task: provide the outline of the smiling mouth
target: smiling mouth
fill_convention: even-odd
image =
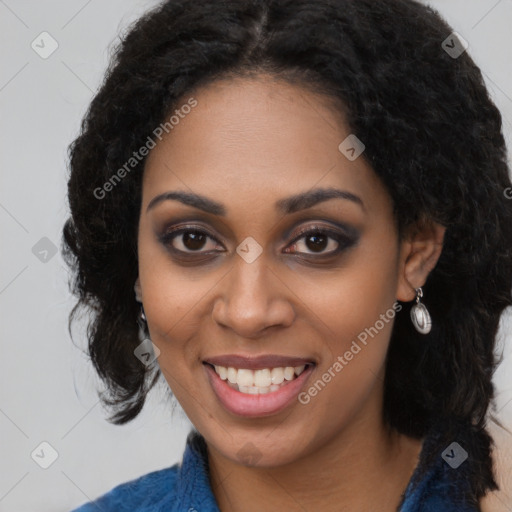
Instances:
[[[214,369],[215,373],[230,387],[235,390],[245,394],[255,395],[272,393],[282,388],[297,378],[309,367],[315,365],[312,363],[308,363],[297,366],[292,366],[268,368],[264,368],[255,370],[244,368],[227,367],[204,362],[204,364],[209,366]]]

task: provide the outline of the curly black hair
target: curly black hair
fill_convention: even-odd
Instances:
[[[491,454],[492,441],[486,430],[487,413],[494,394],[492,376],[497,364],[494,349],[501,313],[512,303],[512,202],[504,192],[511,187],[501,115],[488,94],[481,72],[467,52],[453,56],[443,43],[454,32],[437,11],[414,0],[178,0],[169,0],[134,22],[115,51],[104,81],[90,105],[79,135],[69,147],[70,167],[68,190],[71,216],[64,225],[62,255],[74,274],[70,286],[78,301],[69,316],[69,329],[80,306],[91,312],[87,330],[90,357],[107,390],[100,398],[115,412],[108,420],[117,425],[131,421],[142,410],[147,394],[161,375],[159,368],[148,369],[132,353],[140,343],[137,319],[140,310],[132,289],[138,274],[137,239],[144,157],[127,170],[126,163],[187,96],[217,79],[254,76],[261,72],[325,95],[342,108],[351,131],[367,146],[363,155],[387,188],[392,199],[400,236],[415,223],[434,221],[446,227],[443,252],[424,286],[424,301],[434,320],[431,332],[426,336],[416,333],[409,319],[410,303],[403,303],[402,313],[396,316],[386,363],[384,408],[387,423],[400,432],[419,439],[441,424],[441,433],[424,467],[456,438],[462,440],[471,460],[471,488],[468,498],[475,502],[489,490],[496,489]],[[107,193],[98,193],[124,164],[125,174]]]

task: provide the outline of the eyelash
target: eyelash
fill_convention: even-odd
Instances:
[[[352,245],[357,241],[348,236],[326,227],[318,226],[314,225],[300,230],[297,235],[289,245],[292,246],[302,239],[308,236],[319,235],[327,235],[329,239],[334,239],[338,245],[336,249],[326,253],[319,253],[319,254],[299,252],[299,254],[304,254],[308,257],[317,258],[322,258],[331,257],[336,255]],[[207,254],[211,251],[183,251],[172,246],[172,241],[180,235],[186,233],[192,233],[200,235],[205,235],[212,240],[220,244],[216,238],[203,229],[192,225],[186,225],[166,232],[160,237],[160,241],[172,251],[176,254],[185,255]]]

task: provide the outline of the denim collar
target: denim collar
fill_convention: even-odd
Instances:
[[[399,512],[455,512],[470,512],[479,510],[464,501],[464,493],[468,484],[465,475],[469,468],[469,460],[458,469],[452,469],[439,454],[429,469],[419,479],[420,469],[437,436],[436,430],[424,439],[418,464],[407,486],[398,509]],[[219,508],[210,486],[207,448],[205,440],[196,430],[192,430],[187,438],[187,443],[182,462],[178,469],[177,480],[170,512],[220,512]],[[451,472],[458,472],[456,480]]]
[[[220,512],[209,482],[209,471],[207,449],[205,440],[196,430],[192,430],[188,436],[182,463],[178,470],[177,481],[175,491],[175,500],[169,512]]]

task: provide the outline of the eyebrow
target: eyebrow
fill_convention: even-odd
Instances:
[[[318,188],[278,200],[275,205],[279,213],[288,214],[310,208],[322,202],[332,199],[341,199],[350,201],[358,205],[366,212],[365,205],[360,197],[350,192],[333,188]],[[198,194],[185,192],[173,191],[169,191],[154,197],[148,205],[146,212],[153,208],[158,204],[168,200],[176,200],[211,214],[219,216],[226,216],[227,210],[223,204]]]

